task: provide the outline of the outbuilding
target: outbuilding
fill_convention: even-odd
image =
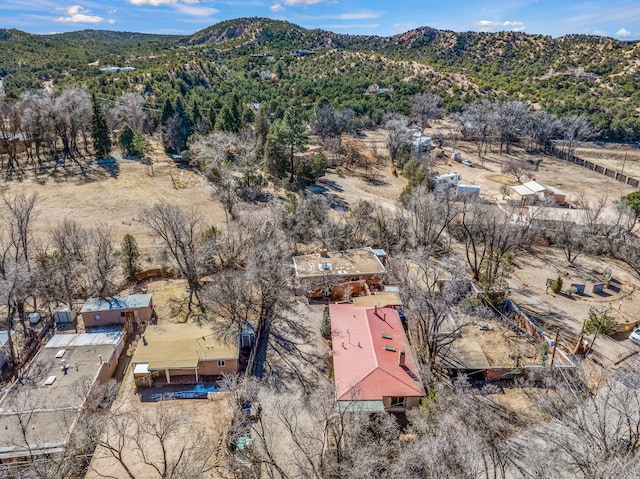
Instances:
[[[136,294],[138,295],[117,296],[102,298],[88,298],[80,312],[83,322],[86,328],[91,327],[120,324],[124,325],[128,322],[150,322],[153,312],[152,294]]]

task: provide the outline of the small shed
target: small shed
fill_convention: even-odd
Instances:
[[[10,333],[7,331],[0,331],[0,370],[2,370],[7,362],[10,356],[9,341],[9,333],[13,337],[14,333],[13,329]]]
[[[532,203],[536,201],[537,196],[535,192],[528,188],[524,185],[517,185],[509,187],[511,190],[515,197],[515,199],[519,200],[523,203]]]
[[[466,185],[458,184],[456,192],[458,196],[472,197],[476,198],[480,196],[481,187],[478,185]]]
[[[412,143],[413,151],[416,153],[424,152],[425,151],[429,151],[434,148],[430,137],[425,136],[421,136],[413,139]]]
[[[53,318],[56,324],[67,323],[71,323],[74,321],[76,313],[68,306],[59,306],[53,310]]]
[[[85,327],[90,327],[119,324],[124,324],[130,321],[141,322],[147,322],[151,320],[153,309],[152,294],[136,294],[138,295],[116,296],[105,298],[88,298],[80,312]]]
[[[545,194],[545,198],[548,197],[552,197],[555,199],[555,203],[559,205],[565,204],[566,202],[566,193],[565,193],[558,189],[552,186],[547,185],[546,188],[547,188],[547,192]]]

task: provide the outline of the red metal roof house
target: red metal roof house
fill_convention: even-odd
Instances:
[[[394,411],[402,412],[418,405],[425,393],[419,373],[418,364],[406,337],[401,320],[396,309],[391,307],[377,308],[356,307],[352,304],[330,304],[329,309],[331,324],[334,373],[336,388],[336,397],[340,409],[367,412]]]

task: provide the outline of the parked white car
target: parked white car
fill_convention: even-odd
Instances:
[[[631,333],[629,337],[630,340],[634,343],[640,345],[640,327],[636,327]]]
[[[462,161],[462,164],[469,167],[473,167],[473,162],[470,160],[466,159]]]

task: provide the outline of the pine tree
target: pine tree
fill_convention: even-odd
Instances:
[[[91,133],[96,157],[99,159],[105,158],[110,154],[112,147],[112,143],[110,138],[109,131],[105,116],[96,98],[95,94],[92,94],[93,113],[92,120],[92,129]]]
[[[164,103],[161,118],[161,125],[165,125],[167,121],[175,112],[173,105],[170,99],[167,98]]]
[[[145,157],[150,150],[150,146],[143,132],[139,130],[134,132],[132,140],[132,151],[133,155],[141,157]]]
[[[184,128],[186,128],[187,134],[187,138],[192,132],[192,124],[186,107],[182,98],[183,97],[178,97],[176,101],[175,113],[177,113],[183,121]]]
[[[296,171],[294,153],[306,150],[308,142],[308,134],[305,123],[301,119],[298,109],[293,106],[285,111],[283,119],[275,122],[272,127],[270,135],[275,141],[285,149],[289,165],[289,180],[291,185],[294,185]]]
[[[229,105],[225,105],[221,109],[219,113],[216,118],[215,127],[216,130],[227,132],[235,132],[235,123],[232,111]]]
[[[133,280],[138,273],[142,271],[139,262],[139,258],[140,256],[137,243],[132,234],[126,234],[123,238],[121,246],[121,253],[122,263],[125,274],[129,280]]]
[[[122,126],[118,135],[118,143],[122,151],[123,155],[128,156],[133,154],[134,146],[134,132],[128,124],[124,123]]]

